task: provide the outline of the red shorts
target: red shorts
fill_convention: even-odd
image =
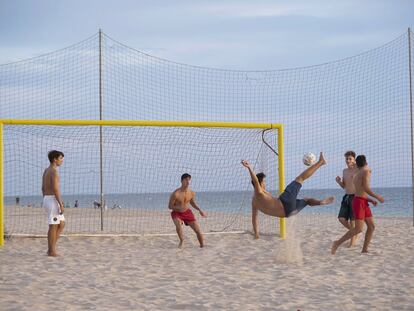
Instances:
[[[353,211],[355,220],[363,220],[366,218],[372,217],[372,213],[369,206],[367,199],[362,197],[355,196],[352,202]]]
[[[172,211],[171,214],[172,219],[178,219],[182,220],[185,224],[186,225],[188,225],[188,223],[196,221],[196,219],[190,208],[183,212]]]

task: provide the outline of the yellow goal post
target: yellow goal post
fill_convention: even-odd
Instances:
[[[185,127],[208,128],[262,129],[277,129],[278,176],[278,188],[280,193],[283,192],[285,186],[284,169],[283,127],[283,124],[263,123],[219,122],[175,121],[127,120],[58,120],[36,119],[0,119],[0,246],[4,245],[5,228],[4,225],[4,139],[4,125],[47,126],[96,126],[103,127],[107,126],[128,127]],[[285,218],[280,218],[280,238],[285,239],[286,235]]]

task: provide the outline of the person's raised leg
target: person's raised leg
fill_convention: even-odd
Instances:
[[[180,219],[176,218],[174,218],[173,221],[176,227],[176,231],[180,241],[178,247],[178,248],[182,248],[184,240],[184,237],[182,225],[182,221]]]
[[[309,206],[313,206],[326,205],[330,204],[334,201],[335,197],[333,196],[329,196],[331,197],[327,197],[322,200],[315,199],[313,198],[304,198],[304,199]]]
[[[365,222],[367,226],[367,230],[365,236],[362,252],[363,253],[367,253],[368,251],[368,247],[372,238],[374,230],[375,230],[375,225],[373,219],[373,217],[370,217],[365,219]]]
[[[322,166],[326,164],[326,161],[324,157],[322,152],[321,151],[319,160],[314,164],[304,171],[298,176],[296,177],[295,181],[301,184],[303,184],[304,181],[310,177]]]
[[[203,235],[201,231],[201,229],[197,221],[194,221],[187,224],[193,229],[197,236],[197,238],[199,242],[201,248],[204,247],[204,239]]]
[[[331,253],[333,256],[336,252],[339,246],[347,240],[360,233],[361,232],[362,232],[364,224],[364,220],[358,220],[360,219],[356,220],[355,227],[350,229],[347,233],[346,233],[338,240],[333,242],[331,249]]]

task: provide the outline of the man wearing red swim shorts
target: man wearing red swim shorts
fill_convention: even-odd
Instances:
[[[353,179],[353,182],[355,186],[355,196],[352,203],[353,211],[355,219],[355,227],[350,229],[347,233],[338,240],[333,242],[331,253],[334,255],[341,244],[354,236],[362,232],[365,222],[367,227],[362,253],[367,253],[369,244],[372,238],[375,227],[371,210],[370,209],[368,203],[369,202],[376,206],[378,202],[368,197],[371,196],[383,204],[384,200],[382,196],[373,192],[370,187],[370,183],[371,171],[367,164],[366,157],[363,155],[359,155],[356,159],[358,170]]]
[[[183,245],[184,237],[182,224],[187,225],[193,229],[196,234],[201,247],[205,246],[204,245],[204,240],[202,232],[200,227],[196,219],[189,206],[189,204],[195,209],[199,211],[199,212],[202,217],[206,217],[205,213],[199,208],[195,201],[195,192],[192,191],[189,186],[190,185],[191,175],[186,173],[181,176],[181,187],[177,189],[171,194],[169,202],[168,208],[172,210],[171,216],[176,227],[176,230],[180,241],[178,246],[180,249]]]

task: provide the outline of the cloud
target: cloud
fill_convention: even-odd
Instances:
[[[197,13],[203,13],[211,16],[230,17],[249,18],[272,17],[279,17],[296,16],[320,18],[331,18],[336,16],[345,15],[346,13],[351,11],[355,13],[353,8],[358,4],[352,1],[344,2],[312,1],[303,1],[277,2],[273,1],[257,3],[258,2],[242,2],[238,1],[233,3],[225,2],[227,3],[219,2],[192,6],[192,10]]]

